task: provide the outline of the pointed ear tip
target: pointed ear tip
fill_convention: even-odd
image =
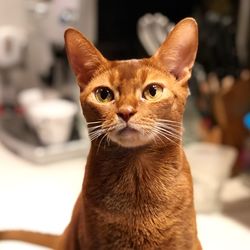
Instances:
[[[199,31],[198,29],[198,25],[195,19],[191,17],[188,17],[181,20],[181,21],[176,24],[176,28],[181,30],[185,30],[186,33],[187,31],[190,35],[192,34],[193,36],[191,37],[198,39],[198,35]]]
[[[186,23],[190,23],[191,25],[191,23],[195,25],[197,25],[197,24],[196,20],[192,17],[187,17],[183,19],[179,22],[181,23],[185,22]]]
[[[185,24],[183,25],[188,25],[193,26],[196,30],[198,29],[198,25],[195,19],[191,17],[188,17],[183,19],[177,24],[181,25]]]
[[[78,30],[74,28],[70,27],[71,28],[67,28],[64,33],[64,37],[66,41],[66,38],[70,35],[81,35],[82,37],[82,35],[79,30]]]

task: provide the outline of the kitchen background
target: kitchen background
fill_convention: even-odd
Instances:
[[[237,249],[250,250],[250,0],[244,0],[190,0],[160,1],[104,0],[0,0],[0,230],[16,228],[55,233],[61,233],[69,221],[73,205],[80,190],[84,172],[84,166],[89,147],[85,124],[81,114],[78,98],[79,92],[66,60],[63,41],[63,31],[70,26],[78,27],[109,59],[141,58],[153,54],[175,23],[187,16],[193,16],[199,24],[199,50],[190,85],[191,93],[184,118],[184,138],[183,143],[190,163],[194,181],[195,202],[197,214],[199,236],[205,250]],[[0,242],[0,250],[41,249],[45,248],[17,242]]]

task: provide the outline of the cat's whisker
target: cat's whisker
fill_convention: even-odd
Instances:
[[[143,118],[141,119],[142,123],[136,123],[138,124],[144,126],[142,127],[147,127],[151,129],[153,125],[154,126],[166,128],[171,128],[171,130],[178,132],[179,132],[179,129],[183,130],[183,127],[181,122],[174,121],[163,119],[157,119],[154,121],[153,119]]]
[[[178,146],[180,146],[180,144],[179,144],[175,141],[171,139],[166,135],[162,135],[162,136],[171,142]]]
[[[90,137],[90,140],[93,141],[98,138],[101,134],[97,134],[99,135],[96,135],[92,137]]]
[[[98,153],[102,142],[107,135],[107,133],[104,133],[104,134],[101,139],[98,145],[97,151]],[[105,145],[105,144],[104,143],[104,145]]]
[[[175,124],[171,124],[159,122],[156,122],[156,125],[163,127],[168,126],[166,127],[171,127],[177,129],[183,129],[183,126]]]
[[[161,141],[162,144],[163,142],[163,141],[159,134],[157,133],[159,132],[154,132],[154,136],[155,134],[154,139],[155,137]],[[155,142],[157,141],[155,140],[154,140]]]
[[[94,121],[90,122],[86,122],[86,124],[96,124],[104,122],[102,121]]]
[[[99,126],[88,127],[89,132],[91,132],[100,128],[101,127],[103,126],[101,125],[97,125]]]
[[[160,128],[160,129],[168,131],[168,130],[176,133],[177,134],[182,135],[183,131],[183,128],[181,127],[174,127],[170,125],[165,125],[167,124],[163,125],[165,124],[160,124],[156,123],[155,127]]]
[[[156,134],[163,137],[172,142],[176,144],[176,145],[180,145],[175,141],[173,139],[179,140],[177,141],[182,141],[182,137],[172,133],[172,132],[165,130],[160,129],[156,127],[151,130]],[[170,137],[172,138],[169,138]]]
[[[157,130],[163,132],[161,133],[166,133],[174,136],[179,139],[183,138],[181,137],[183,136],[179,133],[174,132],[176,131],[172,131],[170,130],[157,127],[156,129],[159,129]]]
[[[165,122],[161,121],[162,122],[156,121],[156,125],[157,124],[164,126],[165,126],[165,125],[174,127],[179,128],[183,128],[183,125],[181,123],[179,124]]]
[[[183,130],[181,129],[174,128],[170,126],[161,126],[159,126],[161,125],[155,126],[163,131],[171,131],[177,134],[178,135],[182,136]]]
[[[157,128],[159,130],[163,133],[166,133],[171,136],[176,138],[177,139],[181,141],[182,139],[183,134],[183,130],[182,128],[178,128],[172,127],[168,125],[162,126],[163,125],[158,125]]]
[[[103,131],[103,130],[104,129],[100,128],[89,132],[89,136],[90,135]]]
[[[161,139],[161,135],[163,137],[172,143],[173,143],[178,146],[179,146],[179,144],[175,142],[175,141],[171,139],[166,135],[162,134],[161,132],[156,130],[157,129],[153,129],[153,131],[154,135]]]
[[[181,141],[181,139],[175,137],[170,134],[163,133],[159,133],[158,131],[158,135],[161,137],[164,137],[169,139],[170,137],[176,144],[176,145],[180,143]]]
[[[97,125],[92,127],[87,128],[89,129],[89,136],[91,141],[93,141],[101,137],[101,138],[98,144],[97,151],[98,152],[104,140],[105,141],[109,144],[108,145],[110,144],[109,132],[115,128],[117,126],[113,124],[107,125],[103,124],[99,124],[101,125]],[[105,147],[105,142],[104,145]]]
[[[165,132],[162,133],[171,137],[180,141],[182,141],[182,137],[177,136],[174,134],[170,132],[165,131]]]
[[[103,129],[99,129],[94,131],[89,133],[90,140],[92,141],[96,139],[104,133],[106,131]]]
[[[161,119],[157,118],[156,121],[167,122],[172,123],[176,123],[180,124],[183,122],[177,121],[166,119]]]
[[[170,127],[177,130],[183,129],[183,127],[178,125],[168,124],[167,124],[156,122],[155,124],[158,126],[165,128],[166,126],[166,128]]]
[[[105,138],[107,138],[106,142],[109,147],[110,144],[110,140],[111,140],[107,132],[107,137]]]

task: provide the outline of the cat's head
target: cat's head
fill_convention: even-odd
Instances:
[[[73,29],[68,29],[65,33],[65,40],[67,53],[69,61],[76,76],[81,92],[81,101],[83,112],[87,122],[89,130],[89,134],[92,141],[111,141],[125,147],[135,147],[145,145],[151,143],[175,143],[180,140],[182,119],[185,104],[188,93],[188,87],[187,82],[190,76],[196,55],[198,43],[198,34],[196,22],[191,18],[186,18],[177,24],[161,46],[152,57],[145,59],[117,61],[110,61],[103,57],[101,53],[79,32]]]

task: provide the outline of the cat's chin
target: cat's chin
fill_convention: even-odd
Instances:
[[[123,147],[130,148],[138,147],[146,145],[151,141],[151,138],[149,138],[137,130],[129,128],[127,128],[120,130],[118,133],[110,134],[109,137],[113,142]]]
[[[122,147],[126,148],[130,148],[141,147],[146,145],[150,142],[144,140],[144,141],[126,140],[112,140],[111,138],[112,141]]]

